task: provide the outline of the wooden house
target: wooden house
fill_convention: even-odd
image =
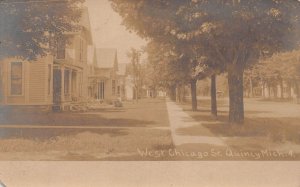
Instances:
[[[53,108],[59,110],[67,110],[71,102],[75,102],[87,97],[87,84],[88,80],[87,63],[87,46],[92,44],[92,38],[88,10],[87,8],[83,8],[82,16],[80,22],[81,29],[77,32],[65,34],[71,37],[69,44],[68,42],[61,40],[59,43],[56,55],[47,55],[46,57],[40,58],[34,61],[25,61],[18,58],[7,58],[0,62],[0,104],[2,107],[17,106],[31,106],[35,107],[39,106],[49,109]]]
[[[91,97],[99,101],[104,101],[108,103],[112,102],[118,98],[117,82],[118,60],[117,55],[117,51],[116,49],[104,48],[97,48],[99,49],[95,49],[94,56],[94,74],[90,75],[89,78],[89,90]]]
[[[53,84],[53,106],[55,109],[68,110],[71,103],[74,102],[78,102],[86,100],[88,96],[88,69],[87,56],[88,46],[92,44],[92,37],[88,9],[84,7],[80,23],[81,27],[80,31],[73,33],[67,33],[65,34],[71,36],[71,40],[68,44],[64,41],[61,41],[54,61],[53,72],[54,77]]]

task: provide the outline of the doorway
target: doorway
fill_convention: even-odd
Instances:
[[[61,80],[62,76],[61,73],[61,69],[55,68],[53,70],[53,103],[56,105],[61,103],[61,99],[62,85]]]

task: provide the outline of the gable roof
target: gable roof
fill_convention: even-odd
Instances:
[[[96,53],[96,64],[98,68],[118,68],[117,51],[117,49],[109,48],[97,48]]]

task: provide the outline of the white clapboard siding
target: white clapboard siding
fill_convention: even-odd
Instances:
[[[29,100],[29,104],[32,103],[40,103],[45,102],[46,99],[45,90],[47,88],[47,84],[46,77],[47,79],[46,65],[48,65],[44,62],[33,62],[28,66],[30,66],[29,75],[29,97],[28,95]]]

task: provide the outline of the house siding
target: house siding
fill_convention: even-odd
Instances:
[[[52,104],[52,85],[50,87],[50,94],[48,94],[48,80],[47,82],[48,74],[48,65],[51,64],[51,68],[53,68],[52,63],[53,58],[50,55],[44,58],[40,58],[35,61],[30,62],[21,60],[17,58],[12,58],[6,59],[1,62],[1,66],[2,70],[1,74],[2,82],[2,100],[1,105],[5,106],[6,105],[32,105],[30,106],[37,105],[48,105]],[[10,92],[10,62],[22,62],[22,95],[11,95]],[[51,79],[50,83],[53,84]]]
[[[43,62],[33,62],[35,63],[30,63],[30,67],[29,84],[29,94],[28,92],[29,98],[29,103],[41,103],[46,102],[47,98],[46,96],[45,98],[45,90],[47,89],[47,85],[45,83],[47,82],[46,79],[47,74],[45,74],[45,71],[42,71],[47,67],[45,63]]]

